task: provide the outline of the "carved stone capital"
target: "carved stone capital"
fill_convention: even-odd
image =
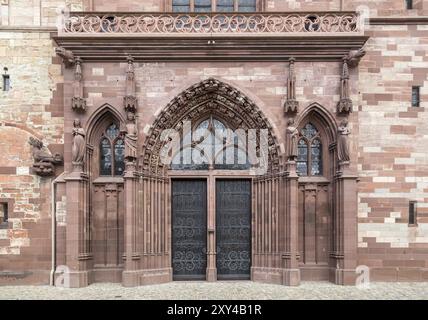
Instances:
[[[86,99],[85,99],[81,97],[73,97],[72,100],[72,109],[77,112],[84,112],[86,109]]]
[[[293,114],[298,112],[299,102],[296,100],[286,100],[284,106],[284,113],[287,114]]]
[[[352,112],[353,104],[351,99],[342,99],[338,102],[337,109],[337,113],[342,114],[348,114]]]
[[[130,112],[135,113],[137,109],[138,99],[134,96],[125,96],[124,99],[124,108],[126,112]]]

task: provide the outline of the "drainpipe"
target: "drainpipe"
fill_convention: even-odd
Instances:
[[[51,247],[51,257],[52,261],[51,264],[50,281],[50,285],[53,286],[56,284],[54,282],[55,278],[54,278],[56,267],[56,201],[55,197],[56,191],[56,183],[57,185],[59,179],[66,173],[64,172],[63,172],[51,182],[51,231],[52,237],[51,242],[52,240]]]

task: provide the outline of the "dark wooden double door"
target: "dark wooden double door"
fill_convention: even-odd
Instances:
[[[208,256],[207,251],[208,227],[211,218],[215,223],[215,228],[210,232],[215,232],[215,255],[217,274],[217,279],[222,280],[250,279],[251,253],[251,181],[240,179],[215,179],[215,190],[207,190],[207,180],[185,179],[172,181],[172,256],[173,276],[174,280],[206,280],[206,275]],[[208,194],[215,194],[215,209],[209,205],[209,199]]]

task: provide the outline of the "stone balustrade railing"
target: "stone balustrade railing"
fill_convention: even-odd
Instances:
[[[104,34],[109,35],[120,34],[145,35],[208,35],[213,34],[224,35],[243,34],[278,35],[291,33],[304,34],[358,33],[362,32],[359,20],[359,14],[355,12],[320,12],[310,13],[306,12],[280,13],[210,13],[206,14],[196,13],[183,14],[173,13],[111,13],[83,12],[72,12],[68,16],[64,16],[62,34]]]

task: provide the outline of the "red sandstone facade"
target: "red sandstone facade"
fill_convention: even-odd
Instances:
[[[234,212],[233,204],[239,203],[249,222],[230,233],[248,232],[248,276],[250,280],[296,286],[302,281],[330,281],[338,284],[355,285],[358,266],[368,265],[372,281],[428,281],[428,177],[426,113],[428,93],[428,2],[413,0],[413,9],[406,9],[406,1],[298,1],[255,1],[255,13],[235,14],[190,13],[185,19],[173,11],[172,0],[123,1],[89,0],[67,2],[72,11],[62,17],[59,29],[54,28],[56,3],[38,12],[34,7],[29,22],[19,12],[19,1],[1,1],[0,38],[7,46],[0,62],[12,79],[11,89],[1,93],[0,162],[0,201],[7,210],[7,220],[0,228],[0,284],[51,284],[67,270],[72,288],[99,282],[120,282],[129,287],[171,281],[180,277],[175,232],[183,227],[178,224],[180,210],[200,210],[197,231],[202,233],[203,256],[195,259],[207,282],[227,278],[233,267],[220,265],[223,238],[221,218]],[[182,128],[184,120],[197,124],[209,119],[219,119],[227,128],[267,130],[267,171],[259,173],[211,166],[197,170],[175,169],[160,162],[165,141],[162,130]],[[38,47],[31,52],[43,62],[25,56],[18,46],[30,47],[45,37],[50,52]],[[103,172],[104,149],[112,153],[110,173]],[[420,87],[419,106],[412,106],[412,87]],[[32,79],[51,88],[34,90]],[[234,190],[233,181],[238,182],[249,187]],[[304,135],[308,128],[315,128],[313,136]],[[26,66],[41,63],[41,67],[26,70]],[[187,206],[183,194],[192,194]],[[311,154],[305,158],[303,142]],[[180,187],[178,181],[187,181],[190,185]],[[415,215],[408,216],[412,202]],[[125,145],[115,150],[117,140]],[[191,189],[192,180],[201,187]],[[230,278],[240,278],[234,271]],[[262,143],[256,139],[257,150]]]

